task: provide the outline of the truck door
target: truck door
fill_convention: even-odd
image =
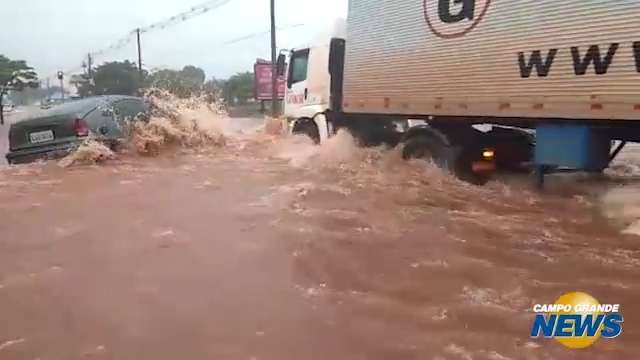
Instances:
[[[295,50],[291,56],[288,76],[287,81],[286,114],[289,117],[297,118],[302,116],[301,113],[302,108],[305,104],[309,95],[309,91],[307,85],[308,69],[309,53],[309,49]]]

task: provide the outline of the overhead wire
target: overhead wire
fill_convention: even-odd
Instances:
[[[137,28],[130,31],[123,37],[112,43],[107,47],[88,53],[94,58],[99,57],[111,52],[119,50],[125,47],[133,41],[137,32],[146,33],[159,30],[163,30],[214,10],[234,0],[210,0],[194,6],[188,10],[177,14],[146,26]],[[86,66],[80,66],[61,71],[65,74],[73,73],[81,70]],[[48,78],[57,76],[57,72]]]
[[[137,28],[132,30],[123,37],[112,43],[109,46],[89,53],[94,59],[111,52],[119,50],[127,46],[135,39],[137,32],[146,33],[163,30],[176,25],[187,21],[193,18],[208,13],[234,0],[210,0],[194,6],[187,10],[146,26]],[[271,30],[266,30],[245,35],[222,43],[222,45],[230,45],[269,34]],[[86,64],[62,71],[65,74],[69,74],[74,73],[86,68]],[[301,23],[283,26],[275,28],[279,31],[300,27],[306,25]],[[57,76],[53,75],[54,79]]]

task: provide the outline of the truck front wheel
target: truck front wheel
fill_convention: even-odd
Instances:
[[[292,134],[297,135],[305,135],[312,139],[315,144],[320,144],[320,137],[319,130],[315,122],[311,119],[298,119],[295,124],[292,130]]]

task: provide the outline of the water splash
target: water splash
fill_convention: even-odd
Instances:
[[[624,228],[623,233],[640,235],[640,196],[638,196],[638,187],[624,186],[609,190],[602,198],[602,208],[606,216],[613,221]]]
[[[636,144],[629,144],[620,154],[617,161],[606,172],[612,179],[623,183],[623,185],[608,189],[601,197],[601,208],[605,216],[621,227],[623,233],[633,235],[640,235],[640,198],[639,194],[640,186],[637,182],[640,177],[640,145]]]
[[[185,99],[180,99],[165,91],[152,90],[146,94],[146,98],[151,104],[151,113],[148,122],[138,120],[130,122],[130,143],[137,153],[145,155],[156,155],[165,147],[173,145],[189,148],[207,146],[220,146],[225,144],[225,138],[223,134],[224,124],[227,118],[226,113],[219,104],[206,102],[204,97],[196,97]]]
[[[263,128],[260,130],[264,133],[268,135],[277,135],[281,136],[287,134],[287,126],[286,119],[280,118],[269,117],[265,117],[264,122]]]
[[[58,161],[58,165],[64,168],[74,165],[90,165],[102,162],[106,160],[113,159],[115,158],[115,154],[110,148],[103,144],[94,140],[88,140],[83,143],[74,151],[62,159]]]

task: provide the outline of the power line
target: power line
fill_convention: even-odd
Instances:
[[[89,55],[95,58],[104,55],[109,52],[119,50],[130,44],[136,37],[138,30],[141,33],[149,33],[155,31],[164,30],[170,27],[180,24],[198,16],[205,14],[226,4],[234,0],[211,0],[192,7],[188,10],[141,28],[137,28],[131,31],[124,37],[114,42],[106,48],[89,53]],[[269,34],[271,30],[256,32],[232,39],[221,44],[222,45],[230,45],[254,38],[260,37]],[[306,25],[302,23],[283,26],[275,29],[281,31],[299,27]],[[74,73],[82,70],[85,65],[66,70],[62,72],[66,74]]]
[[[220,7],[228,3],[233,0],[210,0],[190,8],[189,10],[182,12],[150,25],[132,30],[125,36],[112,43],[108,47],[88,53],[94,58],[107,54],[112,51],[120,50],[129,44],[136,37],[138,30],[141,33],[147,33],[158,30],[163,30],[170,27],[187,21],[195,17],[202,15]],[[72,69],[63,70],[63,73],[67,74],[77,72],[83,69],[85,66],[80,66]],[[47,79],[56,76],[52,74],[53,75],[47,77]]]
[[[256,32],[245,35],[223,42],[219,43],[218,45],[223,46],[232,45],[237,43],[255,38],[269,34],[271,30],[264,30],[266,31]],[[143,60],[143,65],[148,68],[152,71],[157,70],[171,69],[171,66],[167,65],[163,65],[151,64]],[[298,24],[287,25],[277,28],[278,31],[284,31],[289,30],[295,28],[306,26],[306,24],[300,23],[296,23]]]
[[[141,33],[144,33],[156,30],[161,30],[171,26],[176,25],[203,14],[222,6],[233,0],[211,0],[192,7],[191,9],[165,19],[159,22],[140,28]]]
[[[95,51],[90,53],[93,57],[97,57],[103,55],[108,52],[118,50],[123,48],[131,42],[133,38],[133,33],[134,32],[130,33],[125,37],[120,39],[109,46],[100,50]]]
[[[269,34],[270,34],[271,30],[264,30],[266,31],[258,32],[242,36],[225,42],[221,45],[229,45],[233,44],[254,38],[255,38]],[[303,26],[306,24],[298,23],[300,24],[286,25],[288,26],[279,27],[278,26],[276,30],[280,31]]]
[[[231,45],[270,34],[270,30],[264,30],[266,31],[256,32],[245,35],[223,42],[215,44],[214,48],[218,50],[223,46]],[[143,65],[146,65],[151,71],[158,70],[171,69],[171,66],[167,65],[163,65],[149,64],[143,61]],[[286,25],[281,27],[277,27],[277,31],[286,31],[291,29],[306,26],[308,25],[303,23],[297,23],[299,24]],[[198,55],[202,56],[210,53],[204,51],[200,51]]]
[[[211,0],[195,6],[188,10],[180,13],[150,25],[132,30],[124,37],[116,41],[106,48],[91,53],[92,56],[97,57],[109,52],[121,49],[128,45],[136,37],[138,30],[141,33],[148,33],[154,31],[167,29],[168,28],[187,21],[195,17],[202,15],[218,8],[228,3],[233,0]]]

